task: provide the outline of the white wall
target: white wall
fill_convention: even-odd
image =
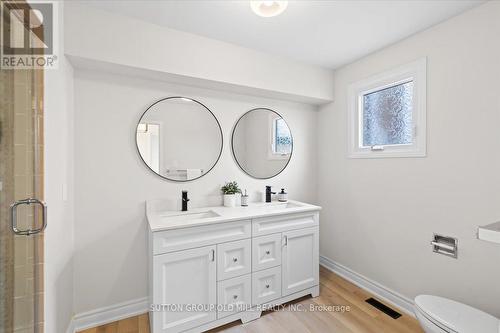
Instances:
[[[317,113],[309,106],[168,84],[164,83],[89,71],[75,71],[75,178],[76,182],[75,233],[76,248],[75,261],[75,311],[78,313],[147,296],[147,231],[144,200],[162,198],[180,198],[182,189],[188,190],[191,197],[210,195],[219,195],[220,186],[227,181],[235,180],[250,192],[264,191],[267,184],[277,188],[286,187],[291,198],[316,203],[316,135]],[[195,181],[184,183],[176,183],[163,180],[147,169],[137,154],[135,146],[135,127],[143,111],[154,101],[166,96],[186,96],[198,100],[210,108],[219,120],[224,134],[223,154],[214,169],[207,175]],[[282,115],[291,127],[294,138],[294,152],[291,162],[285,171],[271,180],[255,180],[244,174],[232,159],[229,142],[233,125],[242,114],[255,107],[271,107]]]
[[[68,4],[65,9],[66,23],[66,54],[76,57],[170,74],[184,78],[192,84],[202,84],[206,85],[223,84],[224,89],[246,89],[254,93],[268,96],[274,94],[285,97],[308,100],[320,103],[332,100],[332,71],[325,68],[301,63],[285,58],[249,49],[232,44],[156,25],[135,19],[96,9],[89,6],[82,6],[76,1]]]
[[[323,206],[320,242],[322,254],[384,285],[409,297],[424,293],[440,295],[458,300],[500,316],[498,284],[500,280],[500,246],[475,239],[476,226],[500,220],[500,42],[500,2],[492,1],[345,67],[335,72],[334,97],[335,102],[322,108],[318,119],[320,150],[318,154],[319,204]],[[427,158],[347,159],[347,87],[351,83],[424,56],[428,56],[427,111]],[[459,260],[432,253],[429,242],[434,232],[459,238]]]
[[[45,311],[45,332],[65,332],[73,314],[73,288],[74,214],[74,188],[73,159],[74,153],[73,130],[73,69],[64,56],[59,55],[59,69],[45,70],[45,106],[44,111],[45,151],[45,199],[48,206],[48,224],[45,233]],[[59,25],[63,34],[63,17],[59,16]],[[63,3],[59,3],[59,13],[62,14]],[[65,187],[66,198],[63,198],[63,187]]]

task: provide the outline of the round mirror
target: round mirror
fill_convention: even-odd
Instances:
[[[223,136],[219,122],[214,115],[206,106],[195,100],[183,97],[169,97],[158,101],[150,106],[143,114],[137,126],[136,133],[136,140],[137,148],[142,159],[149,168],[161,177],[175,181],[188,181],[196,179],[206,174],[215,166],[222,152]]]
[[[264,179],[270,178],[277,175],[285,169],[289,162],[293,151],[293,142],[291,132],[286,122],[279,114],[272,110],[264,108],[258,108],[249,111],[240,118],[233,129],[232,140],[232,149],[235,160],[241,169],[249,175],[255,178]]]

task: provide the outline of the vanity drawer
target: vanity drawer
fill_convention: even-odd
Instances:
[[[218,282],[217,289],[218,287],[218,305],[224,305],[224,311],[218,311],[217,316],[218,319],[222,318],[235,313],[240,312],[250,307],[251,303],[251,275],[248,274],[243,276],[238,277]]]
[[[278,234],[274,234],[253,238],[252,243],[252,270],[257,271],[281,265],[281,233],[276,233]]]
[[[252,273],[252,305],[258,305],[266,303],[281,297],[281,266],[276,267],[257,272]]]
[[[178,229],[154,232],[152,237],[153,239],[153,251],[154,255],[187,249],[243,239],[251,237],[251,220],[243,220],[241,221],[228,222],[203,226]]]
[[[319,214],[315,212],[311,213],[306,213],[283,215],[253,219],[252,222],[252,233],[254,237],[257,236],[264,235],[298,229],[319,226]]]
[[[250,273],[251,271],[251,238],[237,241],[219,244],[217,246],[217,280],[223,280],[231,278]]]

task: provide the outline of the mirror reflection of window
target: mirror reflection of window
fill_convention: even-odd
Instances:
[[[233,129],[232,142],[232,149],[235,160],[240,168],[246,173],[254,178],[263,179],[267,179],[275,176],[283,171],[289,163],[293,149],[293,142],[291,132],[285,120],[276,112],[270,109],[264,108],[258,108],[247,112],[240,118]]]
[[[159,173],[160,167],[160,124],[146,123],[140,123],[137,128],[137,144],[145,162],[151,169],[157,173]]]
[[[286,159],[291,152],[292,146],[292,140],[290,131],[284,119],[280,117],[272,116],[271,119],[271,154],[275,156],[272,157],[280,157]]]

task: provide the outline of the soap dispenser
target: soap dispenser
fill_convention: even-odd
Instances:
[[[282,187],[281,192],[278,193],[278,201],[281,202],[287,202],[288,198],[287,197],[287,192],[286,194],[284,187],[283,189]]]
[[[241,206],[245,207],[248,206],[248,201],[249,197],[247,193],[247,190],[245,189],[244,193],[241,197]]]

